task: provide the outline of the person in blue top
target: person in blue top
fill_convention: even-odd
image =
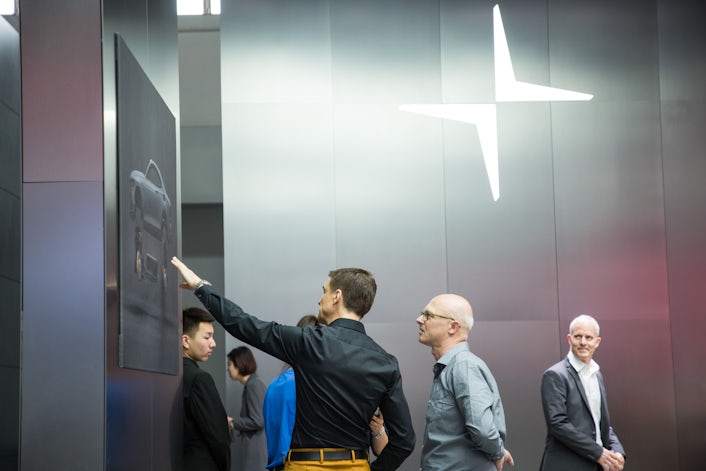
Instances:
[[[276,378],[270,384],[267,389],[263,405],[263,411],[265,422],[265,431],[267,439],[267,447],[268,461],[266,469],[280,471],[284,469],[284,460],[290,448],[296,413],[296,397],[294,371],[290,365],[286,365],[286,369]],[[315,315],[304,315],[297,324],[298,327],[315,327],[319,325]]]

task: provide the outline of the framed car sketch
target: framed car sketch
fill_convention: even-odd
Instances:
[[[120,270],[119,283],[120,324],[118,348],[119,366],[174,375],[178,374],[181,351],[179,339],[178,287],[177,274],[169,260],[177,251],[176,228],[176,137],[175,118],[121,36],[116,34],[116,90],[119,263]]]

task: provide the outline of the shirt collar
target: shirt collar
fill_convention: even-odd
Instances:
[[[436,363],[440,363],[446,366],[456,354],[463,351],[470,351],[468,345],[469,344],[465,341],[459,343],[454,346],[438,359]]]
[[[588,366],[588,370],[586,372],[589,376],[594,374],[598,372],[600,368],[598,364],[592,359],[590,361],[588,365],[580,360],[570,351],[567,356],[568,359],[572,367],[580,374],[584,368]]]
[[[350,319],[344,318],[338,318],[332,322],[328,325],[329,327],[334,326],[346,328],[354,330],[365,334],[365,330],[364,326],[362,322]]]

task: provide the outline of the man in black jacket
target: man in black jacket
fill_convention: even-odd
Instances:
[[[374,301],[377,285],[371,273],[359,268],[347,268],[332,270],[323,286],[323,292],[319,302],[319,321],[329,327],[322,329],[288,326],[261,320],[244,312],[238,305],[221,296],[205,281],[175,257],[171,259],[184,280],[180,287],[192,290],[217,321],[233,336],[291,365],[295,371],[296,399],[296,416],[290,451],[285,461],[285,471],[301,471],[314,464],[319,468],[345,469],[349,471],[391,471],[397,469],[413,450],[415,437],[397,360],[366,335],[361,319],[370,309]],[[368,465],[369,421],[378,407],[385,419],[388,444],[372,464]]]
[[[230,471],[230,439],[228,419],[212,377],[198,367],[197,362],[208,360],[216,345],[213,339],[213,317],[207,312],[198,308],[191,308],[183,310],[183,333],[182,337],[183,359],[184,439],[184,471]]]

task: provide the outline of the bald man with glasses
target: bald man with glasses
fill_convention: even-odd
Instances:
[[[474,321],[471,305],[465,298],[452,294],[443,294],[433,298],[416,319],[419,329],[419,342],[430,347],[435,360],[432,388],[426,416],[426,423],[421,460],[421,471],[501,471],[506,462],[514,467],[514,461],[509,451],[505,449],[506,430],[504,412],[496,381],[484,361],[469,351],[467,340]]]

